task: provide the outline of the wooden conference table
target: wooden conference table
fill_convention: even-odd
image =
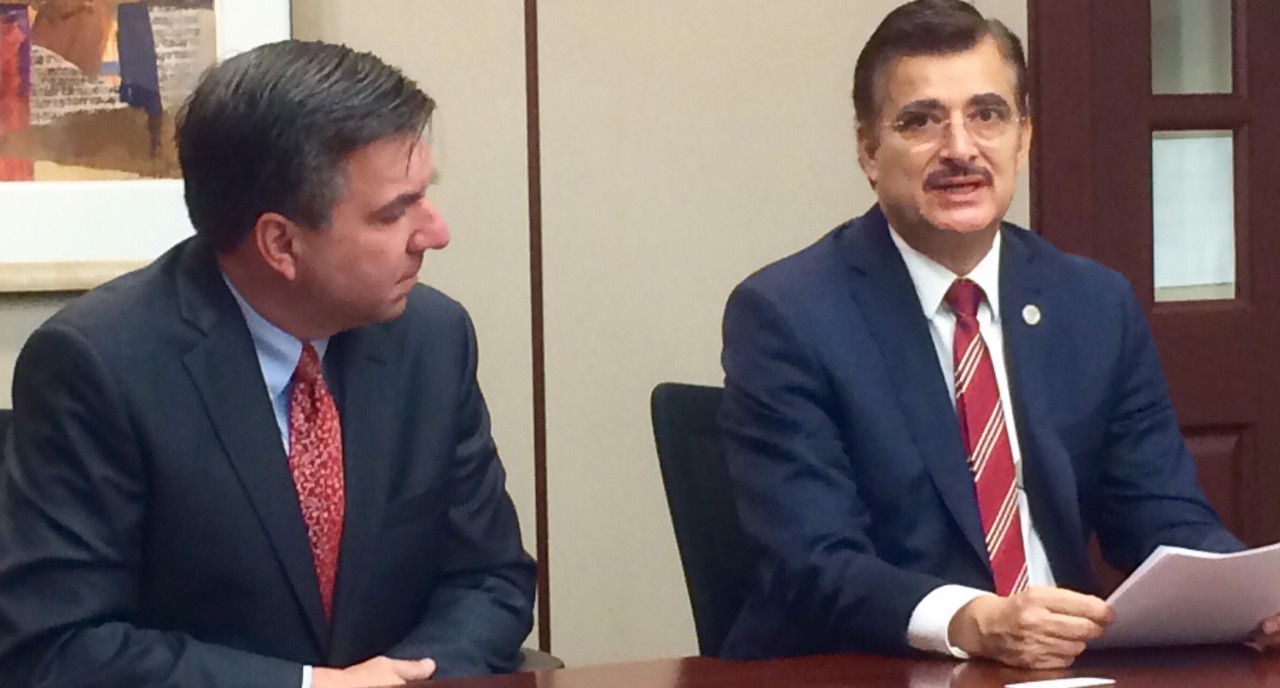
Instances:
[[[1012,669],[981,661],[963,663],[934,659],[903,659],[856,655],[829,656],[746,663],[732,663],[703,658],[676,659],[479,678],[437,681],[427,684],[436,688],[1001,688],[1008,683],[1074,676],[1114,678],[1117,688],[1280,688],[1280,653],[1262,654],[1242,646],[1086,653],[1069,671],[1035,672]]]

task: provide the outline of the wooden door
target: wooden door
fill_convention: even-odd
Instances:
[[[1280,3],[1275,0],[1029,0],[1031,82],[1036,133],[1032,162],[1034,228],[1060,247],[1096,259],[1126,274],[1149,318],[1183,432],[1195,458],[1201,484],[1229,528],[1251,546],[1280,541],[1280,259],[1280,39]],[[1180,242],[1182,259],[1192,263],[1214,252],[1234,262],[1229,281],[1196,285],[1155,286],[1169,265],[1169,241]],[[1181,55],[1187,88],[1169,88],[1180,52],[1218,49],[1222,70],[1215,76],[1202,55]],[[1217,37],[1212,36],[1214,17],[1180,17],[1185,26],[1170,28],[1171,15],[1205,11],[1218,14]],[[1221,207],[1197,200],[1214,188],[1225,195]],[[1182,47],[1168,45],[1171,30],[1183,37]],[[1219,218],[1200,224],[1201,214]],[[1202,157],[1186,157],[1197,148]]]

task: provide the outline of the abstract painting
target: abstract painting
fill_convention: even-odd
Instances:
[[[202,71],[216,60],[216,25],[213,0],[36,0],[21,2],[0,0],[0,182],[59,180],[117,180],[147,178],[176,178],[180,174],[172,141],[174,114]]]
[[[185,210],[173,133],[176,114],[203,72],[217,60],[290,35],[290,0],[0,0],[0,292],[85,289],[150,259],[192,231]]]

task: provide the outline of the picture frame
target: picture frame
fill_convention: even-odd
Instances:
[[[123,273],[142,266],[193,232],[183,198],[182,182],[178,179],[115,181],[40,181],[0,183],[0,292],[59,292],[88,290]],[[218,60],[266,43],[285,39],[291,36],[291,0],[214,0]]]

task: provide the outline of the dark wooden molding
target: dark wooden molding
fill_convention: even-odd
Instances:
[[[1249,100],[1230,94],[1197,94],[1193,95],[1156,95],[1151,97],[1151,125],[1154,130],[1233,130],[1249,120],[1251,107]]]
[[[1029,82],[1034,133],[1031,161],[1031,228],[1067,251],[1089,254],[1086,238],[1073,230],[1092,221],[1088,199],[1091,195],[1090,118],[1081,116],[1062,118],[1059,113],[1086,113],[1091,107],[1090,71],[1091,53],[1078,47],[1089,43],[1088,13],[1081,10],[1085,0],[1028,0],[1028,18]],[[1074,201],[1062,195],[1046,193],[1047,189],[1064,183],[1071,184],[1077,197]]]
[[[551,627],[547,498],[546,400],[542,238],[542,212],[538,50],[537,0],[524,0],[527,128],[531,316],[535,515],[536,531],[538,647],[545,652],[551,652]]]

